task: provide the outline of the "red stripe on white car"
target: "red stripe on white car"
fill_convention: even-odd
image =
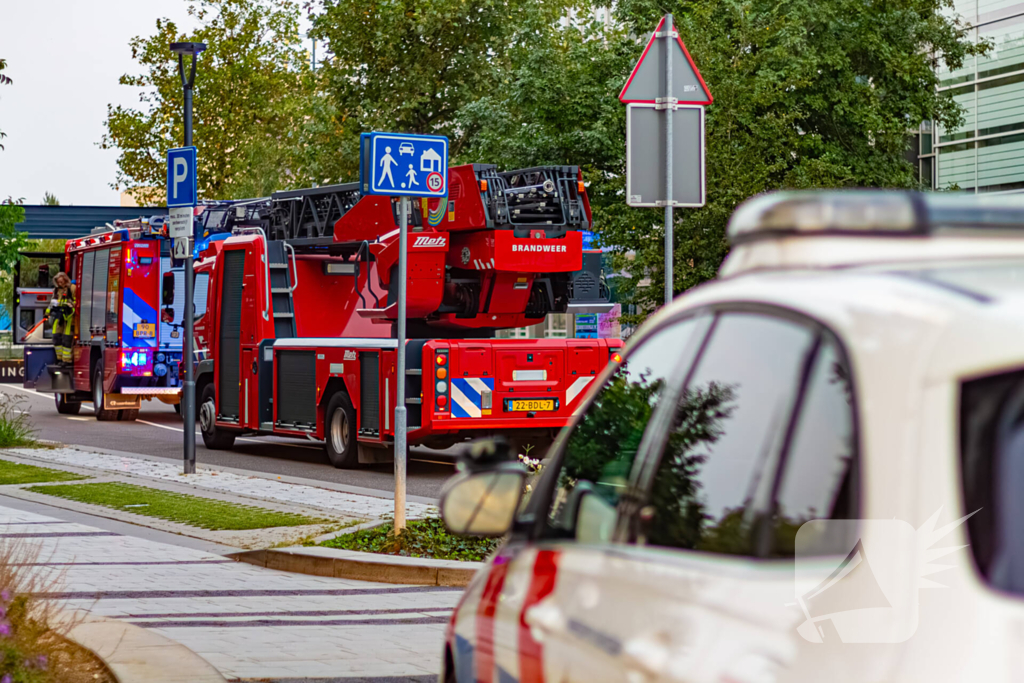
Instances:
[[[544,679],[543,654],[542,645],[534,639],[525,620],[526,611],[552,593],[555,587],[560,552],[552,550],[540,550],[534,563],[532,579],[520,613],[520,626],[518,643],[519,653],[520,683],[543,683]]]
[[[477,683],[493,683],[495,662],[494,643],[495,614],[499,597],[501,593],[509,567],[509,559],[497,557],[492,565],[480,601],[477,611],[476,626],[476,650],[474,658]]]

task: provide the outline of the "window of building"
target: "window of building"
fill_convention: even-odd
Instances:
[[[1024,95],[1024,13],[1018,0],[980,0],[976,2],[955,2],[954,11],[975,27],[971,32],[975,40],[987,40],[993,45],[988,54],[966,59],[961,69],[950,72],[939,66],[940,91],[952,96],[964,109],[964,122],[958,130],[939,131],[937,148],[940,154],[933,162],[934,186],[940,189],[957,188],[979,193],[1021,191],[1024,187],[1024,142],[1019,134],[1024,132],[1024,107],[1018,106]],[[924,182],[925,163],[921,164],[921,175]]]
[[[549,314],[545,319],[544,338],[566,338],[567,334],[567,318],[566,314]]]

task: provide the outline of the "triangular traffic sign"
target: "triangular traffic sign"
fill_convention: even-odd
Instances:
[[[680,37],[676,34],[674,42],[656,37],[665,27],[667,17],[663,17],[651,37],[640,59],[635,66],[619,96],[620,101],[624,103],[655,103],[656,98],[665,97],[666,83],[666,59],[665,50],[671,46],[672,68],[672,97],[676,98],[679,104],[710,105],[714,99]],[[669,24],[666,30],[671,30],[673,25]],[[679,49],[674,49],[677,44]]]

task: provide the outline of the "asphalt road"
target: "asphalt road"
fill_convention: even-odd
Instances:
[[[78,416],[58,415],[52,396],[35,393],[17,386],[0,384],[0,392],[18,395],[26,399],[24,404],[39,438],[74,445],[90,446],[129,453],[136,453],[182,461],[182,421],[171,407],[156,401],[144,401],[137,422],[97,422],[92,414],[91,404],[85,402]],[[386,491],[394,491],[393,464],[368,465],[354,470],[338,470],[329,464],[322,446],[297,440],[272,437],[238,437],[232,451],[213,451],[205,448],[197,428],[196,455],[197,463],[245,469],[270,474],[300,477]],[[410,453],[407,474],[407,494],[437,498],[444,483],[454,473],[453,456],[444,452],[416,449]]]

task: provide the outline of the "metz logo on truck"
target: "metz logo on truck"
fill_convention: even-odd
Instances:
[[[432,247],[443,248],[446,246],[447,240],[446,236],[432,236],[421,235],[416,238],[413,245],[414,248],[428,248]]]

